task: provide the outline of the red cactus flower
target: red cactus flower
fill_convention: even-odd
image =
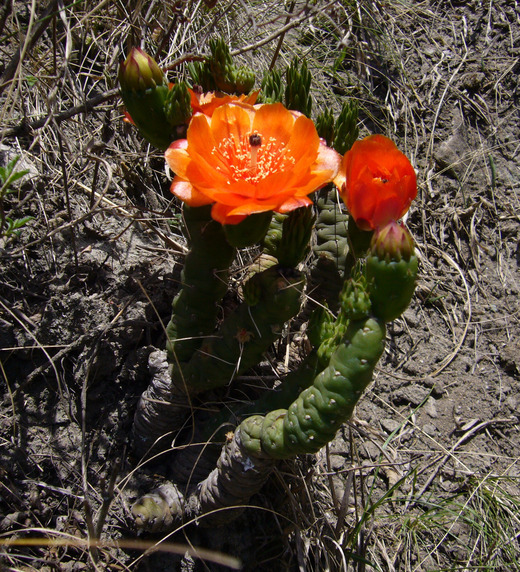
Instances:
[[[345,155],[338,175],[334,181],[350,213],[360,228],[364,230],[372,230],[380,227],[393,220],[396,221],[406,213],[417,193],[416,174],[409,160],[390,139],[382,135],[371,135],[355,143]]]

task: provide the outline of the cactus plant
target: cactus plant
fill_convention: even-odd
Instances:
[[[282,336],[286,323],[299,313],[304,295],[310,300],[299,319],[310,319],[307,328],[310,351],[293,370],[282,376],[277,387],[264,393],[256,401],[236,406],[226,404],[219,413],[201,423],[193,413],[193,435],[214,444],[174,451],[176,482],[166,482],[136,501],[132,508],[136,527],[152,531],[168,529],[191,517],[213,526],[235,516],[267,479],[277,460],[315,452],[331,440],[351,414],[371,378],[385,345],[385,324],[402,314],[413,296],[418,267],[411,235],[397,219],[405,214],[416,193],[416,175],[407,158],[386,137],[375,135],[353,144],[357,136],[357,104],[347,101],[336,121],[330,111],[322,113],[316,127],[311,120],[310,74],[305,64],[294,61],[287,70],[284,90],[281,73],[273,72],[263,80],[263,99],[278,102],[255,105],[253,100],[226,98],[205,108],[203,93],[189,92],[193,113],[185,137],[172,141],[164,156],[175,174],[170,191],[182,201],[188,248],[179,291],[172,304],[172,316],[167,328],[167,352],[153,352],[149,358],[151,383],[140,400],[134,423],[134,441],[137,454],[165,445],[163,435],[178,438],[193,403],[203,404],[208,391],[214,397],[237,386],[240,374],[259,364],[272,344]],[[190,67],[195,80],[205,88],[237,93],[251,86],[252,74],[235,66],[227,45],[220,40],[210,40],[211,57]],[[232,265],[238,250],[261,247],[261,256],[245,271],[242,286],[234,289],[234,307],[221,308],[223,299],[230,288]],[[167,86],[159,70],[140,54],[147,75],[136,72],[130,63],[121,75],[123,89],[143,78],[150,93]],[[164,106],[172,124],[178,121],[187,100],[182,88],[171,93]],[[291,111],[279,103],[283,96]]]

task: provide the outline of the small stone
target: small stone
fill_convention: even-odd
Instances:
[[[395,420],[390,418],[385,418],[380,421],[381,427],[389,434],[393,433],[393,432],[398,430],[401,424]]]
[[[430,392],[427,388],[421,386],[415,385],[403,387],[395,391],[392,400],[395,404],[402,405],[410,404],[415,407],[418,406],[426,400]]]
[[[444,388],[444,383],[442,379],[434,378],[428,375],[422,382],[424,386],[432,390],[432,396],[439,397],[443,395],[445,391]]]
[[[438,414],[436,405],[436,401],[433,397],[429,397],[426,403],[425,408],[426,413],[432,418],[437,418]]]
[[[436,426],[430,423],[425,423],[422,428],[423,432],[430,436],[434,436],[437,432],[437,430]]]

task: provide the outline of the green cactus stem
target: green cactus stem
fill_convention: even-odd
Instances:
[[[239,248],[253,246],[261,242],[264,238],[269,229],[273,213],[271,210],[263,213],[257,213],[247,216],[244,220],[237,224],[231,225],[224,225],[224,232],[229,243],[233,246]]]
[[[226,318],[217,333],[206,340],[183,370],[184,377],[191,390],[197,392],[228,384],[236,374],[244,371],[257,364],[269,347],[279,336],[286,321],[297,314],[300,307],[302,290],[304,286],[304,278],[297,270],[273,266],[255,275],[244,286],[247,300],[238,306],[236,310]]]
[[[316,206],[318,213],[316,221],[316,243],[313,247],[314,260],[311,267],[308,290],[312,308],[316,306],[311,301],[321,304],[325,303],[331,311],[335,312],[338,307],[338,299],[345,277],[344,271],[346,258],[349,251],[348,230],[348,215],[342,211],[334,191],[326,192],[321,193],[316,202]]]
[[[263,241],[263,252],[276,258],[282,267],[296,267],[306,256],[309,250],[309,244],[315,219],[313,212],[311,207],[302,207],[292,211],[288,214],[282,214],[276,213],[272,221],[269,229]]]
[[[304,390],[288,408],[272,411],[263,418],[260,434],[260,452],[273,458],[287,458],[300,453],[311,453],[316,452],[332,439],[341,425],[350,418],[354,408],[362,393],[372,378],[373,370],[383,351],[385,331],[383,323],[373,318],[363,320],[353,321],[349,326],[343,341],[332,355],[329,366],[316,377],[312,386]],[[255,442],[246,449],[253,455],[259,453],[258,443]]]
[[[185,205],[183,210],[188,239],[189,250],[181,276],[181,289],[174,299],[172,306],[172,317],[166,329],[168,339],[167,346],[168,355],[171,363],[181,363],[189,360],[201,344],[203,337],[213,333],[216,322],[218,303],[227,291],[228,283],[229,267],[234,258],[236,250],[227,241],[222,226],[210,217],[211,206],[191,208]]]

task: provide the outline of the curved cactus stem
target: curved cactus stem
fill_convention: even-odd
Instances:
[[[165,483],[150,493],[137,500],[132,507],[132,515],[138,529],[153,532],[168,531],[190,520],[197,520],[202,526],[216,526],[226,523],[238,516],[253,494],[259,491],[271,473],[274,467],[274,461],[266,457],[252,456],[246,451],[242,443],[243,433],[236,431],[223,448],[214,470],[185,496],[174,483]]]
[[[227,290],[229,267],[234,258],[236,249],[228,244],[222,226],[210,218],[211,206],[194,208],[184,207],[184,216],[190,249],[185,261],[185,266],[181,275],[182,285],[172,304],[172,317],[166,329],[167,337],[167,352],[154,352],[148,361],[151,377],[149,386],[140,398],[134,420],[133,432],[135,452],[141,456],[164,449],[167,445],[167,434],[171,441],[182,427],[191,410],[190,397],[193,392],[186,385],[182,367],[202,343],[202,337],[214,333],[219,303]]]
[[[265,417],[260,416],[261,426],[258,440],[246,443],[247,450],[252,454],[268,455],[273,458],[287,458],[300,453],[311,453],[317,451],[332,439],[340,426],[349,419],[358,400],[371,379],[374,368],[383,351],[385,332],[384,324],[373,318],[351,321],[343,340],[331,357],[329,366],[316,376],[312,385],[306,389],[285,409],[280,409],[269,412]]]
[[[182,428],[185,419],[190,410],[189,398],[185,392],[176,387],[172,380],[170,368],[165,351],[158,350],[151,353],[148,359],[148,365],[151,378],[148,388],[144,391],[139,400],[134,417],[133,432],[133,439],[134,451],[139,457],[154,454],[168,447],[175,433]]]

